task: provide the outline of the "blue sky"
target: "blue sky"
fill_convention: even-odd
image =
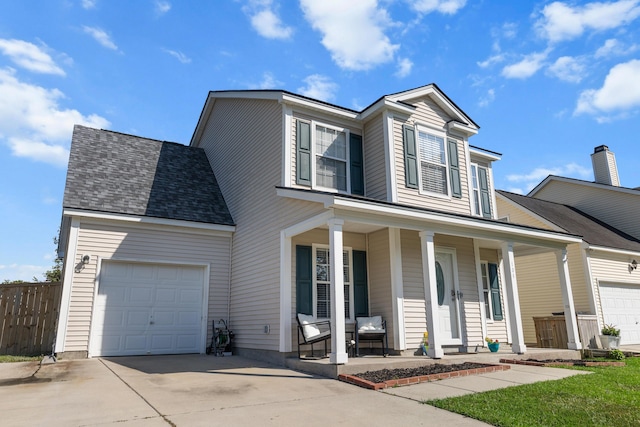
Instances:
[[[73,123],[188,144],[209,90],[273,88],[284,89],[354,109],[363,108],[381,96],[434,82],[482,128],[470,143],[504,154],[493,170],[497,188],[525,193],[550,173],[592,181],[590,154],[595,146],[606,144],[616,155],[621,182],[626,187],[640,186],[640,0],[551,2],[436,0],[219,0],[211,1],[3,0],[0,25],[0,280],[38,277],[53,264],[54,248],[52,241],[60,222],[67,161]]]

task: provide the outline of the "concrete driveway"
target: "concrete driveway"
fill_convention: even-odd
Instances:
[[[366,390],[330,379],[312,376],[237,356],[219,358],[202,355],[127,357],[65,361],[39,367],[38,363],[18,363],[0,364],[0,412],[2,425],[21,426],[46,425],[51,426],[124,425],[140,426],[257,425],[284,426],[301,425],[325,427],[329,425],[370,426],[419,425],[476,426],[486,424],[422,404],[410,398]]]

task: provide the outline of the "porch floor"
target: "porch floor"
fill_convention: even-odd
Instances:
[[[378,356],[349,357],[347,365],[334,365],[329,362],[329,358],[317,359],[308,359],[288,358],[284,361],[287,367],[298,371],[314,374],[330,378],[338,378],[338,374],[355,374],[370,371],[385,369],[412,368],[436,363],[451,364],[470,362],[493,364],[499,364],[499,360],[503,358],[514,359],[581,359],[580,351],[561,349],[537,348],[528,347],[526,354],[513,354],[510,347],[501,348],[498,352],[492,353],[487,350],[481,350],[476,353],[447,353],[440,359],[433,359],[426,356],[394,356],[390,355],[386,357]]]

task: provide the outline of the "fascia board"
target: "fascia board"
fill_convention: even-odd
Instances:
[[[409,116],[415,112],[416,108],[410,105],[405,104],[394,101],[385,97],[379,100],[379,101],[372,105],[362,112],[360,114],[358,118],[364,122],[365,121],[377,113],[388,109],[389,110],[403,114]]]
[[[588,245],[587,249],[593,252],[600,252],[616,254],[627,255],[635,257],[640,257],[640,252],[636,252],[628,250],[605,247],[600,246]]]
[[[169,219],[112,213],[79,210],[77,209],[64,209],[63,215],[75,218],[85,218],[102,220],[119,221],[133,223],[138,223],[154,225],[169,226],[183,228],[188,228],[230,233],[235,232],[235,226],[205,223],[199,222],[180,220]]]
[[[359,113],[338,108],[308,99],[300,98],[283,92],[281,102],[292,105],[299,106],[334,115],[353,120],[358,120]]]
[[[462,227],[481,230],[485,232],[498,233],[508,236],[545,240],[556,243],[564,244],[577,243],[582,242],[582,238],[578,236],[569,235],[552,231],[546,231],[516,227],[512,224],[504,224],[475,220],[471,218],[453,217],[436,213],[413,210],[399,207],[374,205],[375,204],[365,202],[343,199],[335,197],[332,205],[328,206],[338,209],[365,211],[402,218],[413,219],[435,223],[444,226]]]
[[[493,154],[477,149],[473,147],[469,147],[470,154],[476,157],[480,157],[487,160],[492,161],[496,161],[501,160],[502,157],[498,155]]]
[[[463,124],[458,122],[452,121],[447,124],[447,127],[449,131],[457,131],[462,133],[468,136],[476,135],[478,133],[478,129],[474,127]]]
[[[333,202],[333,195],[323,194],[316,193],[311,191],[301,191],[284,188],[276,188],[276,194],[281,197],[285,197],[300,200],[317,203],[322,203],[326,207],[330,206]]]

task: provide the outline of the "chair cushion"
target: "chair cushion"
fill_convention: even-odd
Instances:
[[[306,315],[298,312],[298,317],[299,321],[302,326],[304,337],[308,340],[313,338],[321,333],[317,325],[313,324],[318,321],[314,316],[310,315]]]
[[[384,332],[382,325],[382,316],[373,316],[371,317],[357,317],[358,327],[358,333],[379,332]]]

